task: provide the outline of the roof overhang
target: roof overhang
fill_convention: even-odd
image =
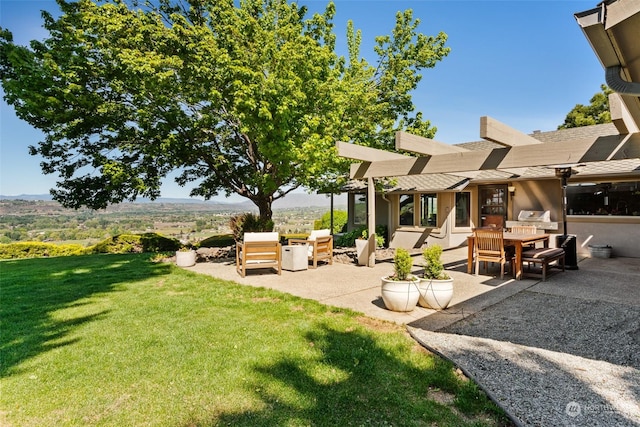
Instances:
[[[595,53],[605,70],[616,70],[622,82],[627,82],[633,85],[640,85],[640,19],[640,2],[636,0],[607,0],[599,4],[596,8],[575,14],[576,19]],[[612,119],[621,133],[635,133],[640,129],[640,96],[636,94],[626,94],[621,92],[612,100]],[[607,79],[610,87],[616,91],[616,87]]]

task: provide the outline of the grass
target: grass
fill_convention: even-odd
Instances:
[[[29,426],[55,425],[138,426],[244,426],[425,425],[454,426],[507,425],[504,415],[468,380],[457,375],[454,366],[418,347],[401,327],[267,289],[248,287],[179,269],[169,264],[153,263],[144,255],[100,255],[0,261],[0,339],[1,362],[0,425]]]

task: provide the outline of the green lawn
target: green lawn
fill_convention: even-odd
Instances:
[[[402,327],[369,319],[355,313],[269,290],[253,288],[198,275],[167,264],[149,262],[150,255],[91,255],[0,262],[0,310],[1,356],[0,425],[25,426],[103,425],[114,426],[200,426],[221,425],[244,426],[430,425],[447,426],[478,425],[507,425],[504,416],[471,382],[457,375],[452,365],[424,351],[409,338]]]

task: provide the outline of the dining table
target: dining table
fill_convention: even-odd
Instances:
[[[545,248],[549,246],[550,234],[544,234],[535,233],[527,234],[522,234],[510,232],[503,232],[504,246],[515,246],[515,279],[520,280],[522,276],[522,258],[523,248],[535,243],[542,242]],[[468,260],[467,271],[470,275],[473,270],[474,248],[474,235],[467,236],[468,250]]]

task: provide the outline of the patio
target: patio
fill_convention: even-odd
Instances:
[[[318,268],[292,272],[283,269],[281,277],[268,270],[253,270],[243,278],[235,271],[235,262],[223,262],[199,263],[187,269],[247,285],[274,289],[301,297],[317,300],[325,304],[355,310],[371,317],[401,324],[407,324],[438,312],[417,306],[412,312],[393,312],[386,309],[380,296],[380,278],[394,272],[391,259],[376,263],[375,267],[360,266],[335,262],[331,265],[322,264]],[[454,279],[454,296],[447,313],[452,313],[451,320],[455,319],[456,305],[492,290],[509,285],[503,292],[515,293],[534,284],[537,280],[524,280],[516,281],[506,276],[503,280],[485,275],[477,276],[466,274],[467,258],[467,247],[444,251],[443,260],[448,271]],[[422,256],[419,252],[414,255],[414,272],[421,271]],[[463,310],[465,316],[483,307],[471,305]]]

